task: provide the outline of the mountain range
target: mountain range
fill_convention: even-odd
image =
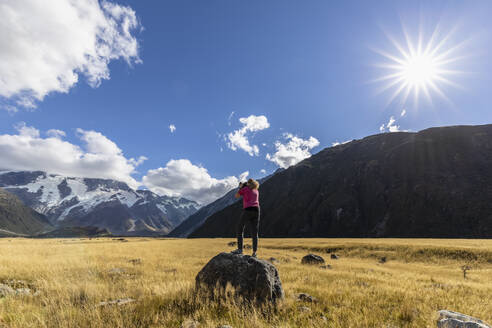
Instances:
[[[476,126],[459,126],[432,128],[416,132],[401,132],[378,134],[344,144],[328,148],[273,176],[260,186],[261,219],[260,224],[260,236],[269,237],[411,237],[492,238],[492,125]],[[189,237],[233,237],[237,220],[241,210],[241,205],[238,201],[208,217],[204,223],[191,233]]]
[[[168,233],[190,215],[197,211],[200,205],[195,202],[184,198],[160,196],[148,190],[135,190],[129,187],[126,183],[108,179],[69,177],[38,171],[21,171],[17,172],[3,171],[0,175],[0,187],[19,198],[24,204],[44,216],[53,227],[63,229],[74,227],[94,227],[105,229],[113,235],[164,235]]]
[[[325,149],[293,166],[261,179],[260,194],[261,211],[260,237],[411,237],[488,238],[492,236],[492,125],[431,128],[418,132],[399,132],[379,134]],[[39,171],[0,171],[0,236],[38,236],[43,237],[123,235],[129,236],[212,237],[233,237],[237,220],[241,211],[241,202],[234,198],[235,189],[201,209],[199,204],[184,198],[161,196],[147,190],[134,190],[125,183],[113,180],[62,176]]]

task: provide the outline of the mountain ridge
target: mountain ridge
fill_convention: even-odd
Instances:
[[[51,229],[51,225],[48,220],[44,215],[40,214],[23,204],[20,199],[14,195],[0,188],[0,236],[27,236],[43,232]]]
[[[260,195],[262,214],[259,233],[265,237],[447,237],[492,238],[492,207],[489,203],[492,196],[492,125],[459,126],[429,128],[418,132],[398,132],[373,135],[341,145],[327,148],[274,176],[262,185]],[[190,237],[233,237],[235,226],[230,219],[238,217],[241,210],[241,204],[233,204],[209,217]]]

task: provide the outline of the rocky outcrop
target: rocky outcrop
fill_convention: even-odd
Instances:
[[[327,148],[305,160],[271,177],[260,186],[260,201],[262,212],[259,231],[262,237],[431,237],[454,238],[492,238],[492,187],[492,125],[432,128],[418,132],[401,132],[378,134],[337,146]],[[231,219],[240,217],[241,203],[236,203],[209,217],[203,225],[192,233],[191,237],[232,237],[236,234]]]
[[[209,261],[196,276],[196,285],[198,289],[214,294],[224,292],[227,285],[231,285],[235,290],[236,294],[250,301],[265,302],[270,302],[275,303],[284,297],[284,294],[280,278],[276,267],[271,263],[246,255],[239,255],[228,253],[220,253]],[[217,286],[220,290],[215,290]]]
[[[436,326],[439,328],[492,328],[492,327],[488,325],[479,319],[463,314],[456,312],[446,310],[442,310],[438,312],[440,316]]]

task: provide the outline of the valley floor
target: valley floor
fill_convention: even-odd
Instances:
[[[11,295],[0,299],[0,327],[180,327],[192,321],[200,323],[200,327],[216,327],[227,324],[234,327],[436,327],[436,310],[445,309],[466,313],[492,324],[492,240],[396,239],[260,239],[259,257],[265,259],[275,257],[286,296],[278,308],[253,309],[227,302],[217,303],[196,299],[193,294],[195,275],[218,252],[233,250],[227,245],[232,239],[161,239],[127,238],[122,240],[109,238],[93,239],[37,239],[0,238],[0,282],[15,288],[24,287],[36,291],[36,295]],[[332,269],[300,265],[301,258],[308,253],[322,255]],[[113,305],[99,306],[99,302],[132,297],[135,302],[119,306]],[[296,300],[297,293],[307,293],[318,299],[318,303],[304,303]],[[470,266],[465,280],[461,267],[465,265]],[[339,259],[330,259],[330,252],[339,255]]]

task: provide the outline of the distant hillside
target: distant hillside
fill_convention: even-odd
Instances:
[[[419,237],[492,238],[492,125],[477,126],[460,126],[432,128],[415,133],[409,132],[386,133],[371,136],[345,144],[328,148],[290,168],[273,176],[260,187],[260,197],[262,210],[260,236],[269,237]],[[190,237],[234,237],[235,225],[241,210],[241,203],[235,203],[209,217],[204,224],[192,233]]]
[[[238,189],[233,189],[227,193],[222,197],[211,203],[201,208],[195,213],[190,216],[172,231],[168,236],[171,237],[186,237],[199,227],[205,222],[207,218],[228,206],[238,201],[240,201],[234,197]],[[265,177],[259,180],[260,184],[261,184],[275,174],[282,171],[284,169],[279,169],[271,175]]]
[[[84,237],[107,237],[111,235],[107,229],[103,229],[95,227],[63,227],[47,232],[38,234],[33,237],[40,238],[71,238],[75,237],[79,238]]]
[[[227,194],[208,205],[204,206],[195,213],[190,216],[178,226],[170,232],[169,237],[186,237],[195,230],[203,224],[208,217],[215,213],[232,204],[238,200],[234,196],[237,190],[230,190]]]
[[[44,215],[38,213],[25,205],[14,195],[0,188],[0,236],[5,236],[28,235],[39,233],[51,229],[50,223]]]
[[[129,187],[126,183],[108,179],[69,177],[38,171],[7,171],[0,173],[0,187],[16,195],[28,206],[40,213],[44,214],[56,228],[87,227],[95,227],[107,230],[114,234],[125,235],[163,235],[168,233],[190,215],[196,212],[199,206],[196,202],[184,198],[160,196],[148,190],[135,190]],[[69,231],[61,229],[57,232]]]

